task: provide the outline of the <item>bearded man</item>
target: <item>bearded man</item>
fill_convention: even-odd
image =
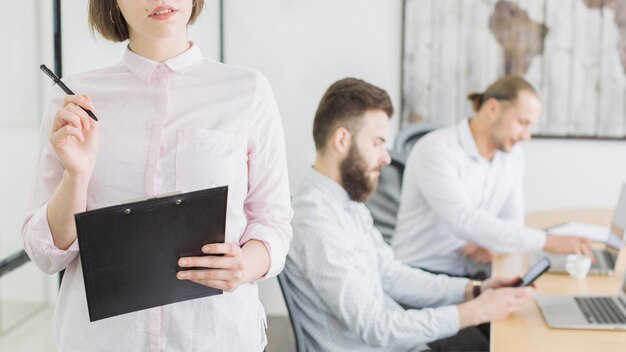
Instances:
[[[505,317],[526,303],[532,294],[532,288],[509,288],[516,279],[491,279],[483,282],[432,274],[406,265],[395,259],[392,251],[373,224],[372,217],[363,203],[375,189],[382,168],[391,161],[385,146],[389,122],[393,109],[389,96],[385,91],[362,80],[347,78],[333,84],[323,96],[315,116],[313,134],[316,146],[316,160],[292,202],[294,213],[292,224],[294,234],[283,274],[293,293],[295,304],[291,307],[295,319],[301,319],[303,343],[312,351],[415,351],[429,348],[437,350],[488,350],[488,340],[478,329],[470,327]]]

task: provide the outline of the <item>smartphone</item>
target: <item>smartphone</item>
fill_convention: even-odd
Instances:
[[[531,267],[521,278],[512,285],[514,287],[530,286],[533,282],[550,268],[550,261],[547,257],[543,257],[533,265]]]

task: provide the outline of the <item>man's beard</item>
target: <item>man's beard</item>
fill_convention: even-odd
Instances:
[[[352,144],[347,156],[340,164],[341,179],[343,187],[348,194],[351,200],[359,202],[364,202],[368,199],[375,189],[377,185],[377,178],[373,178],[368,175],[372,170],[370,170],[366,162],[357,149],[355,144]],[[382,166],[376,168],[376,171],[382,171]]]
[[[497,132],[496,132],[503,122],[503,117],[504,113],[502,112],[501,112],[496,121],[492,130],[491,134],[492,144],[494,145],[495,149],[500,151],[506,153],[510,151],[506,144],[508,142],[505,138],[501,138],[501,136],[499,136]]]

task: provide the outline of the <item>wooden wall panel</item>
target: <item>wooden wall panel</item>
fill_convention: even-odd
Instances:
[[[403,109],[402,124],[425,121],[449,125],[472,114],[466,95],[472,92],[483,91],[492,81],[505,74],[520,74],[536,87],[543,102],[543,113],[533,133],[540,135],[625,138],[626,134],[626,0],[598,1],[591,0],[405,0],[405,21]]]

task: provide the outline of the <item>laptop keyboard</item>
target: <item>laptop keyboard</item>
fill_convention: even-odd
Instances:
[[[613,297],[575,297],[574,300],[583,313],[587,321],[591,324],[626,324],[626,316],[619,309]]]

